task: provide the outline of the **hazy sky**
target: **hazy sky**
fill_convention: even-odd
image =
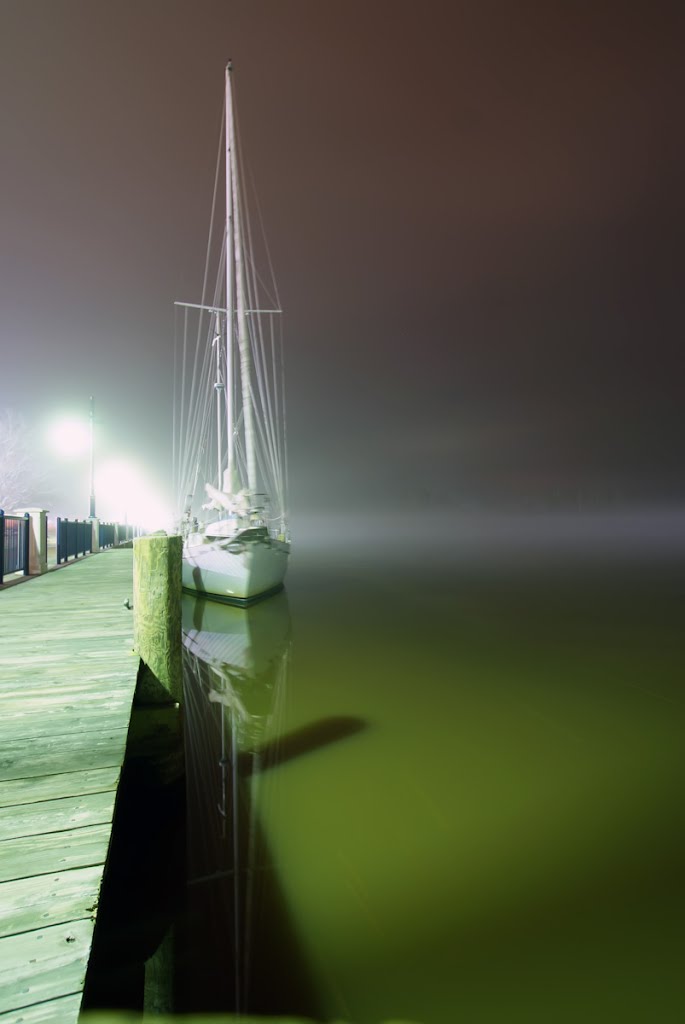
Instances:
[[[89,394],[96,396],[99,457],[135,456],[163,489],[169,487],[174,300],[199,300],[227,57],[233,58],[242,137],[258,190],[284,308],[293,510],[375,506],[543,504],[578,500],[665,504],[683,498],[683,239],[685,162],[682,127],[684,7],[681,3],[557,2],[542,0],[404,3],[399,0],[0,0],[0,402],[42,426],[65,410],[87,412]],[[59,491],[84,478],[74,465],[53,471],[53,511],[79,513]]]

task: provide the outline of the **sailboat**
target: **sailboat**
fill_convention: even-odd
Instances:
[[[259,242],[251,228],[234,104],[231,62],[225,71],[225,115],[219,153],[201,303],[175,303],[183,312],[183,344],[175,362],[177,377],[174,436],[178,494],[183,497],[179,517],[183,541],[182,584],[185,590],[234,604],[247,605],[282,589],[291,544],[287,519],[287,482],[285,436],[285,415],[280,304],[265,240],[260,245],[268,273],[257,267]],[[225,167],[225,213],[223,237],[215,258],[216,282],[210,303],[207,289],[216,234],[214,210],[217,204],[222,150]]]

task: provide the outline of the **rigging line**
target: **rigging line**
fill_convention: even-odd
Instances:
[[[261,292],[269,301],[271,309],[256,310],[259,312],[282,312],[279,301],[277,298],[277,293],[273,294],[269,285],[260,272],[256,261],[254,260],[253,267],[257,282],[261,285]],[[275,280],[273,283],[275,288]]]
[[[202,410],[197,398],[197,391],[194,386],[190,391],[186,412],[185,429],[185,445],[183,463],[183,482],[186,486],[186,493],[190,480],[192,462],[196,460],[198,447],[204,442],[199,430],[199,422]],[[196,340],[193,356],[193,381],[198,376],[197,365],[199,345]],[[200,370],[199,377],[203,377],[205,372],[203,359],[203,365]]]
[[[208,446],[209,434],[209,422],[211,411],[211,401],[209,397],[205,397],[204,401],[195,400],[192,406],[189,427],[191,431],[185,467],[184,481],[190,482],[192,461],[195,461],[195,471],[193,484],[189,493],[194,496],[202,457]],[[207,382],[207,388],[202,389],[205,396],[209,396],[209,385],[211,381],[211,361],[209,357],[208,348],[206,345],[201,378]]]
[[[192,440],[198,428],[198,421],[202,416],[203,430],[206,426],[206,411],[204,407],[206,403],[211,404],[211,397],[213,393],[211,377],[213,373],[210,342],[212,335],[212,315],[209,316],[202,349],[203,357],[199,374],[197,370],[200,344],[200,337],[202,333],[202,318],[205,311],[201,311],[198,318],[198,327],[193,372],[193,381],[191,389],[192,403],[188,423],[188,437]],[[189,446],[188,457],[186,464],[189,471],[194,452]],[[222,261],[220,260],[219,274],[221,273]],[[206,387],[199,387],[204,382]],[[218,289],[215,285],[215,296]]]
[[[239,374],[236,364],[236,354],[238,343],[236,332],[234,313],[231,311],[226,314],[227,343],[226,348],[227,386],[226,391],[226,425],[228,458],[227,459],[227,469],[229,473],[229,482],[230,494],[240,490],[239,481],[236,487],[235,448],[236,422],[240,415],[237,389]]]
[[[248,488],[255,494],[258,490],[255,435],[255,402],[252,382],[253,372],[252,366],[253,354],[249,336],[249,324],[244,314],[246,306],[246,288],[244,258],[244,238],[242,222],[242,198],[236,160],[236,149],[234,145],[231,156],[233,168],[232,185],[234,220],[234,261],[236,276],[236,303],[239,353],[240,361],[240,376],[242,388],[242,403],[244,414],[244,432],[248,474]]]
[[[211,412],[209,405],[204,407],[204,413],[200,433],[201,440],[196,450],[196,457],[195,472],[192,487],[189,492],[193,498],[195,497],[199,475],[203,458],[208,447],[209,427]]]
[[[264,481],[272,485],[274,482],[269,461],[267,447],[263,432],[263,429],[260,423],[259,428],[262,432],[262,446],[258,453],[258,458],[262,475]],[[268,498],[278,498],[277,494],[269,493]],[[270,486],[272,493],[275,488]]]
[[[187,317],[184,317],[184,325],[181,372],[181,422],[179,426],[179,486],[185,488],[187,473],[188,452],[190,447],[188,438],[189,400],[186,394],[188,367],[188,328]]]
[[[280,301],[278,297],[278,289],[271,259],[259,202],[259,198],[253,173],[251,167],[247,168],[248,173],[246,174],[241,145],[238,145],[238,156],[240,177],[242,182],[250,182],[252,194],[256,203],[262,237],[269,267],[274,294],[272,295],[269,287],[257,270],[257,276],[270,300],[280,309]],[[253,254],[254,248],[252,241],[250,223],[251,219],[249,215],[250,205],[246,189],[243,188],[243,203],[250,233],[250,253]],[[236,139],[239,140],[239,122],[237,113],[234,118]]]
[[[183,349],[183,356],[181,382],[181,417],[180,430],[182,431],[185,425],[185,374],[187,355],[186,351],[187,345],[188,317],[188,313],[186,309],[184,320]],[[185,497],[181,495],[181,501],[185,502]],[[179,450],[181,442],[181,437],[179,434]],[[183,464],[179,464],[179,470],[180,472]],[[179,477],[179,483],[182,481]],[[179,460],[180,458],[180,450],[179,452]]]
[[[274,438],[276,451],[275,455],[277,483],[281,505],[283,501],[282,484],[282,475],[283,471],[282,458],[281,406],[278,386],[277,369],[277,357],[274,340],[274,329],[273,318],[269,318],[269,333],[271,369],[271,377],[269,383],[269,389],[273,400]]]
[[[174,336],[173,359],[172,388],[172,436],[171,440],[172,448],[172,485],[176,499],[177,506],[179,494],[176,454],[177,441],[176,434],[177,376],[178,323],[178,312],[176,308],[174,310]]]
[[[266,363],[261,316],[256,323],[249,324],[254,349],[257,356],[254,360],[256,375],[263,418],[266,422],[267,438],[266,444],[272,465],[271,475],[277,478],[275,446],[275,431],[271,406],[269,390],[264,388],[264,378]],[[249,218],[246,218],[246,244],[249,268],[251,272],[248,276],[248,280],[253,292],[254,305],[258,305],[258,301],[252,233]],[[247,205],[243,195],[243,206]]]
[[[259,348],[261,360],[260,369],[260,387],[262,391],[262,404],[264,408],[274,479],[278,477],[277,435],[277,425],[274,415],[271,391],[267,369],[268,363],[266,356],[264,338],[263,323],[261,318],[259,324],[255,326],[259,344]]]
[[[237,471],[239,475],[241,484],[242,486],[246,478],[247,466],[246,458],[241,437],[236,433],[235,442],[235,455]],[[242,411],[241,409],[240,419],[242,422]]]
[[[254,249],[249,212],[249,204],[243,183],[245,179],[244,169],[237,117],[234,117],[234,133],[236,140],[236,157],[239,168],[238,182],[239,202],[243,209],[244,215],[242,221],[244,230],[243,237],[243,264],[248,266],[247,280],[248,292],[251,300],[250,304],[259,307],[258,294],[255,272]],[[253,359],[257,383],[260,388],[260,403],[265,420],[269,417],[269,401],[264,402],[261,368],[257,359]],[[262,444],[266,446],[269,457],[273,463],[273,423],[269,424],[268,440],[265,440],[263,424],[257,423],[262,435]],[[249,324],[252,343],[252,347],[255,352],[255,324]],[[261,339],[261,322],[259,318],[256,329]],[[262,364],[264,363],[263,348],[262,343]],[[254,405],[254,394],[250,395]],[[253,393],[250,381],[250,392]]]
[[[223,432],[222,428],[224,420],[221,407],[221,392],[219,386],[222,382],[222,363],[223,333],[219,314],[216,311],[213,315],[214,319],[214,326],[211,331],[212,341],[212,347],[215,348],[214,357],[215,368],[214,401],[216,408],[216,441],[217,477],[216,486],[220,489],[222,485],[223,465],[223,457],[222,440]],[[215,299],[220,296],[220,282],[222,278],[222,269],[225,265],[226,248],[222,249],[223,259],[220,258],[219,274],[215,286]]]
[[[242,490],[245,485],[246,475],[246,459],[240,434],[240,429],[243,422],[243,411],[240,409],[236,418],[233,437],[234,443],[234,470],[238,485],[238,490]]]
[[[192,376],[190,390],[189,406],[190,406],[188,422],[187,423],[187,436],[192,444],[193,430],[197,416],[197,407],[199,403],[197,387],[198,383],[198,366],[201,342],[202,322],[202,314],[199,315],[193,357]],[[200,379],[204,377],[206,353],[206,347],[203,345],[203,358],[199,375]]]
[[[218,336],[219,356],[218,362],[219,374],[223,373],[223,410],[221,410],[221,393],[217,402],[217,460],[218,472],[217,487],[221,489],[223,482],[224,457],[220,447],[224,433],[226,434],[226,463],[228,459],[228,438],[226,414],[227,395],[226,390],[228,364],[226,358],[226,351],[227,341],[224,335],[219,312],[215,312],[215,329]],[[217,299],[221,296],[221,284],[225,277],[225,265],[228,253],[227,248],[223,245],[215,292]]]
[[[213,194],[211,209],[210,221],[203,278],[202,297],[202,302],[205,303],[207,281],[209,269],[209,264],[214,228],[214,224],[218,190],[218,186],[223,149],[224,132],[225,110],[225,100],[222,109],[217,157],[216,161]]]
[[[278,445],[275,454],[265,434],[265,424],[260,421],[258,425],[261,431],[261,444],[259,453],[260,457],[260,468],[264,476],[265,480],[269,480],[272,498],[278,503],[280,514],[285,515],[285,498],[283,484],[283,475],[278,456]],[[266,413],[263,418],[267,421]],[[265,372],[262,366],[261,373]]]
[[[270,456],[272,463],[272,473],[275,481],[279,478],[278,461],[278,447],[276,437],[278,423],[275,422],[271,402],[271,391],[267,383],[266,400],[264,402],[264,391],[260,395],[264,417],[267,421],[270,446]],[[254,246],[251,223],[251,219],[247,216],[246,221],[247,242],[249,249],[249,263],[252,274],[252,285],[254,293],[254,306],[259,305],[257,280],[262,280],[257,270],[254,255]],[[256,329],[261,352],[262,365],[265,373],[267,364],[264,347],[263,325],[260,317],[256,325]],[[278,296],[278,291],[274,273],[271,265],[271,274],[275,292]],[[247,196],[243,193],[243,205],[248,208]],[[258,199],[252,178],[252,187],[258,204]],[[262,233],[265,244],[267,244],[262,222]],[[245,177],[243,172],[241,159],[241,176],[244,181]],[[261,388],[261,379],[258,378],[258,382]]]
[[[269,317],[272,364],[274,401],[275,409],[275,415],[277,422],[280,428],[282,415],[277,373],[278,365],[275,344],[274,317]],[[277,435],[278,443],[278,471],[279,469],[278,482],[279,496],[281,507],[285,504],[283,489],[283,464],[282,441],[282,431]]]
[[[202,302],[205,302],[207,282],[209,271],[209,265],[212,246],[212,240],[214,236],[214,227],[221,160],[223,145],[223,123],[224,119],[222,110],[222,115],[220,126],[219,140],[215,170],[214,184],[209,227],[206,251],[202,290]],[[201,328],[201,318],[198,322],[198,331],[196,341],[196,357],[199,343]],[[193,388],[195,383],[195,372],[193,372]],[[196,360],[194,366],[195,370]]]
[[[173,462],[174,495],[178,505],[180,501],[180,493],[183,450],[182,446],[183,428],[183,410],[181,404],[181,391],[183,375],[182,350],[183,335],[182,330],[182,322],[178,310],[175,310],[175,339],[174,354],[175,358],[174,375],[173,402],[174,407],[173,411],[175,427],[174,432],[174,448],[175,456]]]
[[[279,331],[281,355],[280,363],[281,367],[282,418],[283,432],[282,442],[283,452],[283,467],[284,471],[283,488],[283,496],[284,494],[283,507],[284,517],[289,518],[289,478],[288,461],[287,438],[287,422],[285,397],[286,393],[285,386],[285,362],[283,348],[283,329],[282,324],[279,320]]]
[[[261,205],[253,174],[250,169],[250,178],[261,234],[275,296],[278,308],[281,308],[280,298],[278,290],[278,285],[271,257],[270,249],[263,219]]]
[[[254,360],[259,397],[262,414],[261,420],[262,442],[265,448],[265,457],[271,463],[270,476],[276,477],[275,462],[273,420],[271,409],[268,385],[265,379],[265,368],[266,364],[261,323],[252,327],[253,347],[257,356]]]

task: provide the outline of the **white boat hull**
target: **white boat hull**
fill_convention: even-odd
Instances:
[[[289,544],[266,535],[223,537],[208,537],[202,534],[192,534],[185,542],[183,552],[182,575],[182,585],[185,590],[235,603],[243,603],[265,596],[281,587],[286,573],[289,550]]]
[[[182,598],[182,642],[187,651],[208,665],[219,675],[240,674],[252,678],[262,674],[280,657],[289,644],[291,628],[290,612],[286,592],[282,591],[268,600],[260,601],[249,607],[238,607],[193,593],[183,593]]]

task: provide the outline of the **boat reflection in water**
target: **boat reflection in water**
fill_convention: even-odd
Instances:
[[[227,785],[237,786],[240,776],[257,777],[265,756],[264,746],[269,731],[285,698],[291,638],[291,619],[285,591],[249,608],[241,608],[183,594],[182,601],[182,630],[186,687],[187,723],[196,741],[203,737],[212,744],[219,738],[218,760],[220,792],[219,811],[225,822],[228,802]],[[195,752],[206,761],[207,742],[195,743]],[[276,743],[267,749],[275,757]],[[213,716],[207,704],[217,706]]]
[[[265,770],[278,755],[278,725],[286,698],[291,641],[291,622],[286,593],[282,592],[251,607],[241,608],[184,594],[182,599],[186,722],[187,818],[187,898],[176,973],[176,1009],[188,1012],[237,1011],[268,1012],[271,1008],[258,979],[294,971],[280,947],[279,935],[286,928],[279,916],[279,903],[258,823],[257,808],[270,779]],[[300,995],[287,1003],[301,1005]]]

